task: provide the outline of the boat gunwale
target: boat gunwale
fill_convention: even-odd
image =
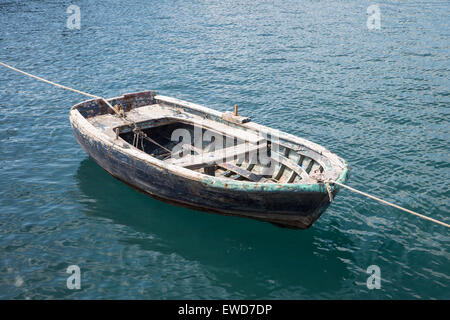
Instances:
[[[234,190],[248,192],[295,192],[328,193],[325,184],[320,182],[307,184],[301,183],[265,183],[249,181],[243,181],[235,180],[224,177],[213,177],[162,161],[140,150],[132,148],[127,142],[121,139],[121,142],[129,145],[131,147],[123,147],[117,143],[110,137],[102,132],[97,128],[82,115],[78,108],[89,102],[99,101],[99,99],[89,99],[73,105],[70,110],[70,123],[85,135],[105,145],[105,148],[114,148],[118,152],[126,154],[146,163],[148,165],[155,166],[162,170],[166,170],[185,179],[198,181],[208,186],[225,190]],[[276,131],[280,137],[289,141],[303,145],[311,150],[319,153],[326,158],[333,164],[339,163],[342,171],[336,181],[344,184],[348,178],[349,172],[348,163],[344,160],[324,147],[305,139],[259,124],[252,122],[241,124],[248,129],[260,131],[268,133]],[[179,105],[181,107],[185,107],[209,114],[221,118],[222,112],[203,106],[169,97],[155,95],[152,99],[165,101]],[[109,98],[107,101],[122,99],[133,94],[133,93],[117,97]],[[335,184],[330,185],[332,192],[339,189]],[[317,146],[319,150],[312,149]]]

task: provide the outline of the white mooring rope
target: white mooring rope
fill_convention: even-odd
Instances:
[[[146,135],[143,131],[139,129],[134,121],[127,119],[125,115],[120,113],[117,109],[112,106],[105,98],[88,93],[68,87],[39,77],[13,67],[2,62],[0,62],[0,65],[17,72],[38,80],[52,85],[57,87],[87,96],[93,98],[102,100],[107,106],[111,109],[120,117],[129,122],[129,124],[133,125],[134,130],[145,139],[167,151],[171,153],[171,151],[158,143]]]
[[[30,77],[47,83],[60,88],[78,93],[87,96],[98,99],[102,99],[104,98],[94,95],[81,91],[72,88],[59,84],[53,82],[34,75],[28,73],[13,67],[2,62],[0,62],[0,65],[12,70]]]
[[[413,211],[402,207],[387,201],[366,193],[353,188],[335,181],[329,181],[329,183],[332,183],[338,185],[356,193],[360,194],[374,200],[378,201],[382,203],[393,207],[408,213],[415,215],[419,217],[433,222],[439,224],[448,228],[450,228],[450,225],[435,219],[429,217],[419,213]]]
[[[440,221],[410,210],[397,205],[353,188],[335,181],[327,181],[326,184],[330,183],[338,185],[351,191],[393,207],[403,211],[433,222],[439,224],[448,228],[450,228],[450,225],[446,223]],[[34,75],[28,73],[13,67],[2,62],[0,62],[0,65],[17,72],[23,74],[27,76],[63,89],[67,90],[97,99],[101,99],[116,113],[120,116],[131,122],[135,125],[135,123],[125,118],[125,116],[121,114],[113,107],[103,98],[99,96],[94,95],[78,90],[59,84],[53,82]],[[160,145],[153,140],[148,137],[142,132],[144,138],[158,145],[164,149],[169,150],[164,147]],[[332,196],[330,191],[327,185],[327,189],[330,196],[330,200],[332,200]]]

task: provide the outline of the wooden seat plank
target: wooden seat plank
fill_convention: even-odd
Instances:
[[[172,164],[184,167],[190,169],[196,169],[215,164],[223,163],[225,159],[241,155],[247,153],[251,152],[255,152],[260,149],[266,146],[263,145],[241,144],[240,145],[231,147],[216,151],[203,153],[196,155],[188,155],[184,157],[177,159],[171,159],[167,161]]]
[[[265,180],[262,176],[255,174],[248,170],[242,168],[236,165],[229,163],[220,163],[215,165],[217,165],[217,166],[227,170],[235,173],[249,180],[254,182],[258,182],[262,180],[262,179]],[[189,150],[191,150],[199,154],[202,154],[202,150],[191,145],[187,144],[183,147]]]

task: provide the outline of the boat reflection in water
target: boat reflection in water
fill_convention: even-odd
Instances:
[[[228,292],[235,292],[235,297],[249,298],[241,294],[254,291],[259,297],[274,298],[278,297],[293,298],[308,298],[307,293],[320,296],[322,291],[332,293],[342,289],[342,279],[350,277],[350,273],[342,259],[353,260],[352,253],[339,251],[337,247],[348,248],[354,247],[348,237],[337,229],[326,226],[301,232],[277,228],[248,219],[204,214],[162,202],[148,197],[130,188],[113,178],[104,171],[92,160],[88,158],[81,162],[75,177],[81,192],[80,203],[86,216],[105,219],[120,228],[106,226],[106,230],[122,230],[109,235],[112,247],[124,247],[117,250],[117,258],[114,263],[123,264],[125,268],[129,268],[130,275],[145,267],[149,257],[155,255],[159,258],[157,264],[174,263],[174,256],[187,263],[194,264],[216,284],[226,288]],[[148,268],[147,273],[159,272],[162,267],[157,270]],[[180,277],[188,278],[187,271],[180,273]],[[194,278],[200,275],[192,274]]]

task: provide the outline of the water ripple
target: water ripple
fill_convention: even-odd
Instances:
[[[350,185],[449,223],[449,187],[444,183],[449,177],[449,131],[448,2],[398,1],[382,4],[382,29],[374,33],[366,29],[366,8],[372,3],[270,1],[254,2],[157,2],[149,6],[144,0],[129,1],[126,6],[116,1],[82,3],[82,30],[70,30],[65,27],[65,8],[58,3],[9,1],[0,3],[0,60],[41,76],[97,95],[114,96],[127,92],[155,89],[163,94],[203,104],[224,111],[239,103],[241,112],[256,121],[318,142],[349,161],[352,171]],[[172,206],[147,198],[110,177],[83,153],[74,140],[68,120],[68,107],[84,99],[2,69],[0,73],[0,208],[1,249],[0,270],[0,297],[24,299],[84,299],[261,298],[284,299],[368,298],[449,299],[449,235],[442,228],[343,190],[313,227],[305,231],[286,230],[256,221],[201,213]],[[66,289],[66,268],[75,263],[82,269],[82,290],[74,291]],[[367,266],[378,264],[382,273],[382,290],[367,290]]]

